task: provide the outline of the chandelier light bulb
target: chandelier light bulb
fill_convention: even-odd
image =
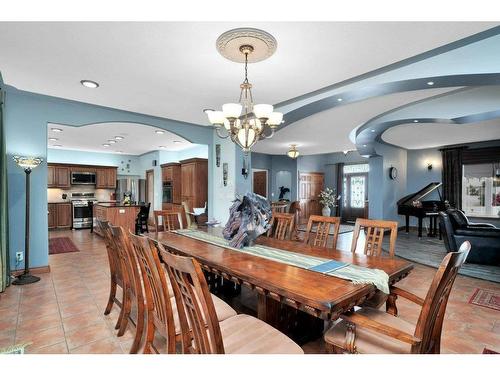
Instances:
[[[267,122],[270,125],[277,126],[281,124],[283,119],[283,113],[277,112],[272,112]]]

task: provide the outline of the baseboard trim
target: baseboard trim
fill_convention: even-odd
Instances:
[[[50,272],[50,266],[48,265],[48,266],[29,268],[30,273],[35,274],[51,273]],[[24,273],[24,269],[20,269],[22,270],[17,270],[11,271],[11,275],[13,276],[17,276]]]

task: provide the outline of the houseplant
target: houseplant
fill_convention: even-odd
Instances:
[[[318,197],[319,199],[320,204],[323,206],[322,211],[322,215],[325,216],[330,216],[331,212],[331,207],[336,207],[337,205],[337,201],[338,199],[334,189],[329,188],[327,187],[326,189],[321,191]]]

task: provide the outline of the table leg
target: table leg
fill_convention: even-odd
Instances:
[[[388,298],[386,302],[386,312],[394,316],[397,316],[398,314],[397,306],[396,305],[397,295],[393,294],[389,294]]]

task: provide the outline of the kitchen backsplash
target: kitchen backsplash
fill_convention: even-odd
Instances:
[[[71,194],[77,192],[94,192],[96,197],[100,201],[111,201],[112,199],[111,195],[116,191],[113,189],[98,189],[81,186],[74,186],[69,189],[47,188],[48,200],[49,203],[59,202],[70,201]],[[66,201],[62,197],[63,193],[67,195]]]

